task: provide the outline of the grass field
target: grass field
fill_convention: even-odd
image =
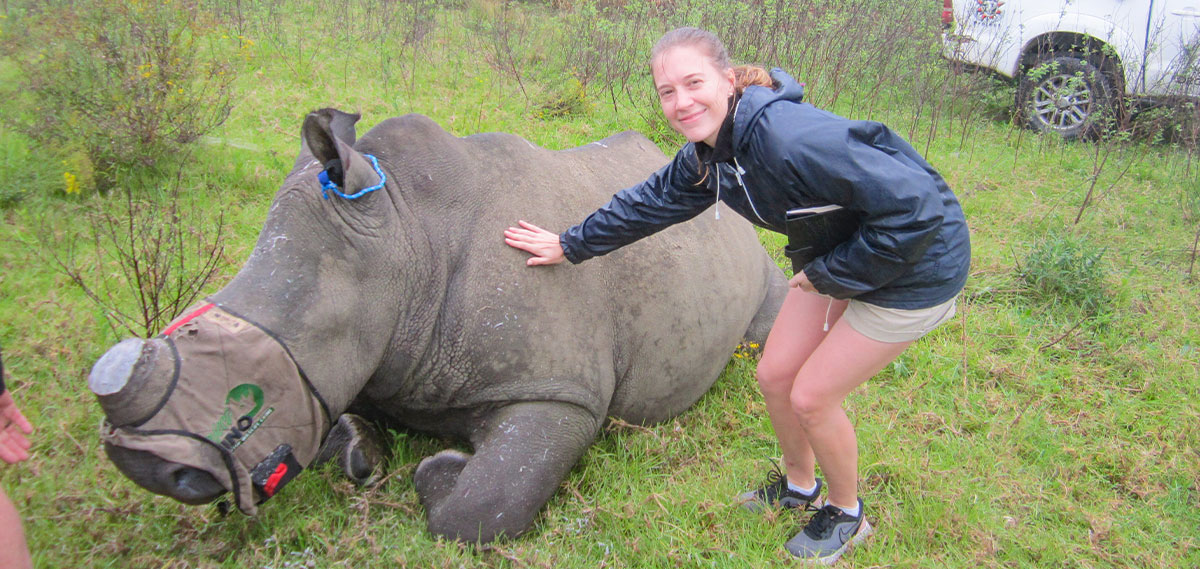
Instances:
[[[838,57],[812,56],[817,68],[783,66],[808,84],[813,100],[849,117],[883,119],[911,140],[945,176],[961,200],[972,231],[974,263],[957,318],[921,341],[847,400],[858,431],[863,495],[877,536],[839,563],[844,567],[926,567],[1187,568],[1200,566],[1200,293],[1194,266],[1200,215],[1200,165],[1185,144],[1119,137],[1092,144],[1041,138],[979,113],[1009,99],[1006,92],[965,91],[935,59],[915,59],[882,90],[854,89],[876,75],[847,68],[841,84],[822,71]],[[9,187],[0,192],[0,335],[8,384],[37,431],[31,460],[0,469],[0,484],[19,507],[36,567],[781,567],[795,564],[781,547],[802,522],[790,514],[752,515],[732,505],[732,496],[761,481],[778,450],[753,378],[754,358],[735,354],[712,390],[693,409],[662,425],[610,425],[571,473],[527,535],[483,549],[430,538],[410,479],[418,461],[452,443],[396,431],[388,478],[372,490],[357,489],[331,467],[308,471],[252,518],[177,503],[136,488],[105,459],[96,433],[102,414],[85,382],[91,364],[123,336],[52,261],[72,249],[88,252],[86,211],[121,211],[122,190],[67,192],[65,173],[86,178],[71,147],[48,147],[8,124],[58,110],[40,109],[14,59],[37,51],[19,40],[39,9],[51,15],[63,2],[5,2],[0,89],[7,96],[0,133],[0,172]],[[205,28],[194,49],[231,65],[233,109],[224,123],[153,169],[123,179],[146,198],[176,187],[189,224],[211,233],[221,213],[227,228],[217,273],[204,292],[218,291],[248,257],[273,195],[295,158],[303,115],[325,105],[362,113],[359,134],[388,117],[416,111],[458,135],[505,130],[552,149],[570,148],[627,129],[643,131],[670,154],[678,147],[646,93],[643,63],[586,54],[577,31],[597,12],[595,3],[517,4],[477,1],[442,8],[427,2],[287,1],[254,6],[217,2],[220,26]],[[686,22],[721,27],[759,13],[684,3],[631,4],[622,13],[644,24],[627,48],[643,54],[661,29]],[[100,264],[85,275],[122,295],[113,265]],[[904,53],[929,55],[937,33],[921,27]],[[781,260],[782,237],[763,233],[763,245]],[[769,53],[750,39],[742,41],[737,53]],[[598,29],[625,31],[611,11]],[[625,87],[619,66],[635,66]],[[935,11],[915,20],[934,27]]]

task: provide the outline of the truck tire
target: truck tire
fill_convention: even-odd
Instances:
[[[1085,56],[1074,54],[1044,56],[1022,73],[1016,93],[1017,118],[1034,131],[1056,133],[1067,139],[1095,139],[1115,125],[1119,100],[1111,78]]]

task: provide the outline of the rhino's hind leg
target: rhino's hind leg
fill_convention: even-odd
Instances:
[[[416,473],[415,487],[427,512],[429,530],[436,535],[472,542],[487,543],[501,537],[515,537],[529,528],[534,518],[593,440],[600,422],[584,409],[576,405],[551,402],[522,402],[503,407],[490,417],[485,428],[473,442],[476,452],[471,455],[454,451],[444,451],[423,461]]]
[[[337,460],[344,473],[359,486],[370,486],[380,479],[388,452],[386,441],[370,423],[357,415],[347,413],[340,416],[328,435],[320,452],[314,462],[318,464],[333,460]]]
[[[766,264],[766,289],[764,297],[743,338],[744,344],[753,344],[764,345],[778,313],[790,289],[788,282],[782,271],[767,257]]]

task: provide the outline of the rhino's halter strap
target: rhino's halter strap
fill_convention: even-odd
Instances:
[[[330,192],[344,199],[352,200],[361,197],[366,194],[380,189],[384,187],[386,183],[386,175],[381,169],[375,156],[368,154],[363,154],[371,163],[376,173],[379,177],[379,181],[376,185],[365,188],[353,194],[347,194],[341,191],[339,184],[335,182],[330,178],[328,168],[318,173],[318,180],[321,185],[323,198],[328,200]]]
[[[211,301],[187,310],[158,337],[169,345],[176,364],[166,393],[150,416],[131,425],[113,426],[106,420],[100,432],[103,441],[125,448],[149,452],[165,460],[206,471],[234,495],[238,509],[251,516],[257,512],[256,505],[268,499],[312,462],[332,424],[328,406],[304,373],[286,345],[270,330]]]

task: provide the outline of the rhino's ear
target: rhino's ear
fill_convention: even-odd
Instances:
[[[332,108],[325,108],[309,114],[302,129],[301,146],[300,152],[293,167],[293,172],[298,171],[310,164],[315,154],[306,135],[311,129],[308,125],[310,120],[315,121],[315,126],[320,130],[327,131],[332,138],[353,145],[356,140],[355,124],[360,118],[359,114],[348,113]]]
[[[357,113],[348,113],[332,108],[327,108],[322,110],[329,115],[329,119],[328,123],[329,129],[336,139],[353,146],[356,141],[356,133],[355,126],[361,115]]]
[[[328,107],[311,113],[306,117],[302,129],[302,137],[304,144],[319,163],[323,166],[331,181],[338,186],[347,194],[355,194],[358,190],[379,184],[380,179],[374,168],[363,155],[353,149],[354,137],[354,124],[360,115],[345,113]]]
[[[304,144],[316,158],[323,163],[336,156],[336,148],[335,141],[339,140],[349,145],[353,145],[356,140],[355,123],[361,118],[359,114],[346,113],[332,108],[324,108],[308,114],[302,127],[302,139]]]

